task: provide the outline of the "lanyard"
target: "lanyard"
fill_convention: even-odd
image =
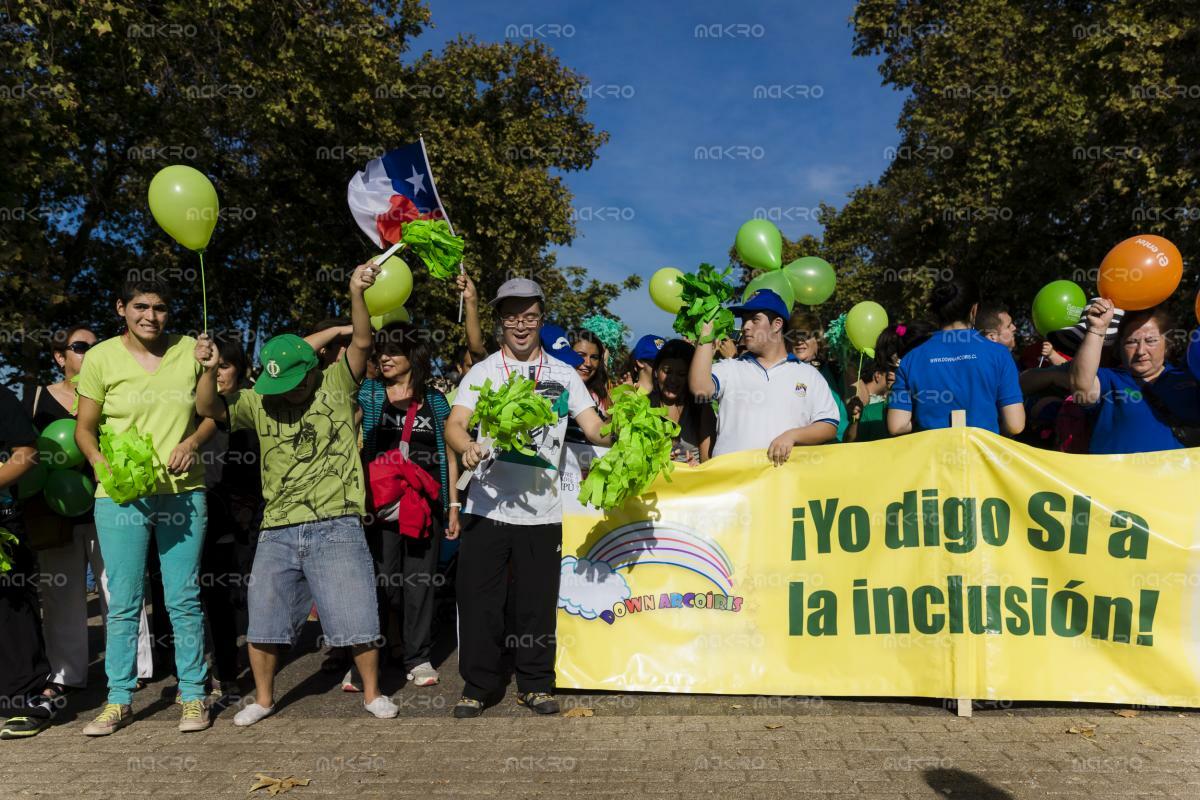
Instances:
[[[535,377],[534,376],[535,390],[540,380],[540,376],[544,362],[544,350],[540,352],[538,366]],[[507,364],[502,348],[500,352],[502,360],[502,365],[505,371],[506,381],[510,375],[510,369]]]

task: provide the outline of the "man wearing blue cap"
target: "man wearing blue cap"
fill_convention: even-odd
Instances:
[[[764,449],[772,463],[779,466],[788,460],[794,446],[823,444],[835,438],[839,417],[837,406],[825,380],[815,368],[800,361],[786,347],[783,337],[788,318],[788,308],[779,295],[770,290],[757,290],[743,305],[730,308],[742,320],[741,337],[747,351],[735,359],[726,359],[713,366],[714,343],[699,344],[689,370],[689,385],[698,400],[716,399],[719,403],[717,415],[718,433],[712,455],[748,450]],[[706,339],[711,333],[712,326],[710,322],[701,332]]]
[[[654,385],[653,373],[655,360],[667,340],[655,334],[648,334],[640,338],[635,344],[631,352],[631,357],[636,365],[638,372],[636,386],[648,394],[653,393]]]

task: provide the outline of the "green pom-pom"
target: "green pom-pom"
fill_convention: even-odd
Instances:
[[[731,274],[732,268],[728,268],[721,274],[711,264],[703,263],[695,275],[685,273],[680,279],[683,288],[681,293],[682,305],[672,326],[676,332],[693,341],[700,343],[712,342],[731,335],[734,328],[733,313],[723,306],[734,295],[735,289],[724,281]],[[713,331],[707,336],[702,336],[701,331],[705,324],[713,321]]]
[[[847,314],[843,313],[830,322],[826,327],[824,338],[829,352],[839,361],[846,361],[852,347],[845,330],[845,322]]]
[[[610,362],[615,352],[624,344],[625,338],[630,331],[624,324],[617,320],[600,314],[596,314],[584,318],[581,323],[582,328],[591,331],[604,345],[608,349]]]
[[[660,474],[670,480],[669,476],[675,465],[671,458],[674,437],[679,434],[680,427],[667,416],[667,408],[651,407],[648,395],[630,386],[622,386],[614,390],[609,422],[601,429],[604,434],[616,431],[616,441],[608,452],[592,464],[588,475],[581,484],[579,501],[605,510],[622,505],[628,498],[641,494]]]
[[[149,435],[139,435],[135,427],[116,434],[108,424],[100,427],[99,448],[109,468],[97,463],[94,471],[97,479],[114,502],[123,504],[150,494],[155,490],[162,473],[162,466],[157,456],[153,441]]]
[[[429,270],[432,277],[439,280],[448,280],[455,275],[457,267],[462,260],[464,245],[463,239],[451,233],[448,223],[444,220],[415,220],[404,225],[401,241],[419,257]]]
[[[558,419],[548,399],[537,394],[535,381],[512,372],[507,381],[494,390],[490,379],[485,380],[482,386],[472,386],[479,394],[475,409],[470,421],[471,426],[479,425],[481,436],[492,439],[494,448],[503,451],[514,451],[529,456],[533,456],[531,432],[538,428],[556,423]]]
[[[14,534],[6,528],[0,528],[0,573],[8,572],[13,568],[12,555],[13,549],[18,545],[19,541],[15,534]]]

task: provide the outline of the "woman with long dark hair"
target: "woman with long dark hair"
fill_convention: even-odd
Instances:
[[[371,518],[368,539],[376,556],[382,632],[387,630],[389,615],[402,619],[403,667],[415,686],[430,686],[440,679],[431,661],[432,632],[438,559],[442,540],[459,537],[458,459],[447,457],[444,429],[450,408],[443,394],[431,386],[431,357],[426,332],[406,323],[391,323],[376,333],[375,357],[379,379],[365,381],[358,397],[363,411],[363,457],[367,467]]]
[[[709,460],[715,428],[715,417],[711,404],[697,401],[688,386],[688,373],[695,347],[684,340],[677,339],[666,342],[654,360],[653,369],[654,388],[649,398],[653,406],[666,408],[670,419],[680,425],[680,431],[673,441],[672,460],[693,465]]]
[[[602,418],[607,418],[607,412],[611,404],[608,389],[608,371],[605,363],[606,349],[603,343],[595,333],[586,329],[581,329],[574,332],[571,343],[572,350],[582,358],[582,362],[576,369],[586,387]]]

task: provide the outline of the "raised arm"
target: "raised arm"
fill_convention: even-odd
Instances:
[[[486,358],[488,354],[479,314],[478,303],[478,292],[471,278],[463,271],[457,277],[457,283],[459,290],[463,293],[464,303],[464,323],[468,350],[476,361]]]
[[[714,343],[709,342],[697,345],[688,373],[688,381],[689,389],[697,401],[704,402],[711,400],[718,391],[712,377],[712,370],[715,348]],[[704,325],[701,332],[701,338],[706,338],[711,334],[713,325],[711,321]]]
[[[346,354],[352,375],[357,382],[365,376],[367,363],[373,346],[373,337],[370,320],[370,314],[365,303],[364,292],[374,283],[378,269],[371,261],[357,266],[351,276],[350,287],[352,338]]]
[[[207,334],[203,334],[196,340],[195,357],[204,369],[198,378],[195,393],[196,413],[209,420],[225,423],[227,416],[226,404],[220,400],[217,385],[217,367],[219,363],[219,352]]]
[[[1098,378],[1098,371],[1106,334],[1115,312],[1113,302],[1105,298],[1099,298],[1087,308],[1085,317],[1087,321],[1087,331],[1070,368],[1070,388],[1074,392],[1076,401],[1084,405],[1094,405],[1100,398],[1100,384]]]

